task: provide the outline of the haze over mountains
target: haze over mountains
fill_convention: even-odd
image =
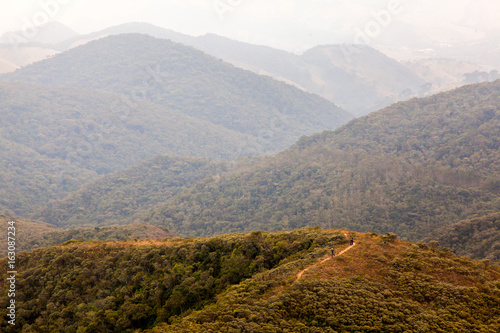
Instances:
[[[325,129],[332,129],[352,119],[351,115],[333,104],[315,95],[300,91],[286,84],[236,68],[189,47],[144,35],[132,34],[109,37],[95,41],[3,76],[3,80],[17,80],[57,86],[61,85],[90,88],[125,94],[129,98],[141,100],[145,99],[209,122],[249,135],[266,142],[258,142],[262,147],[263,152],[280,150],[292,144],[298,137]],[[276,129],[286,127],[286,131]]]
[[[40,49],[40,60],[52,54],[65,51],[93,40],[111,35],[130,33],[141,33],[191,46],[242,68],[247,69],[259,74],[269,75],[307,91],[317,94],[335,103],[356,116],[364,115],[400,100],[405,100],[411,97],[422,96],[457,87],[462,84],[496,80],[497,74],[489,75],[492,70],[500,69],[500,64],[481,58],[462,58],[463,50],[477,47],[466,44],[451,50],[447,49],[445,53],[433,52],[424,59],[440,59],[431,66],[426,66],[425,71],[411,64],[406,66],[367,45],[355,45],[343,44],[319,46],[306,51],[299,55],[265,46],[254,45],[211,34],[195,37],[183,34],[146,23],[130,23],[116,26],[82,36],[74,36],[56,43],[42,43],[36,40],[26,45],[31,45],[31,53],[35,52],[33,47]],[[376,45],[389,54],[401,54],[383,47],[393,37],[397,30],[391,26],[377,40]],[[426,45],[434,50],[443,48],[426,37],[414,38],[422,43],[414,42],[408,50],[424,49]],[[464,75],[476,72],[486,74],[476,75],[477,80],[472,82],[465,79]],[[425,58],[419,55],[410,56],[406,55],[399,58],[413,60]],[[496,51],[485,47],[485,51],[473,54],[495,54]],[[455,66],[459,58],[464,65]],[[450,76],[450,67],[455,68]],[[26,61],[19,65],[27,65]],[[6,60],[12,61],[12,56]],[[70,36],[69,32],[63,36]],[[0,59],[2,55],[0,47]]]
[[[297,89],[289,85],[236,68],[189,47],[144,35],[133,34],[103,38],[0,77],[2,94],[1,135],[5,140],[35,151],[44,161],[42,165],[52,165],[51,170],[60,176],[69,170],[90,180],[98,174],[105,174],[135,164],[159,154],[197,156],[218,159],[233,159],[243,155],[276,152],[292,144],[302,135],[338,127],[353,118],[349,113],[320,97]],[[78,181],[31,178],[18,181],[15,175],[16,168],[5,169],[6,185],[5,190],[13,193],[2,198],[3,206],[17,213],[31,212],[47,200],[65,196],[68,188],[74,190]],[[8,154],[2,157],[14,161],[19,159]]]
[[[9,235],[0,241],[0,265],[18,273],[0,271],[0,331],[111,332],[499,332],[500,328],[500,81],[491,61],[472,64],[452,54],[477,42],[476,38],[444,46],[411,29],[407,62],[398,61],[386,55],[406,50],[397,45],[386,54],[377,48],[385,37],[367,45],[340,44],[319,45],[299,54],[237,41],[211,34],[194,37],[142,23],[125,24],[82,36],[56,23],[41,27],[38,37],[0,47],[0,221]],[[451,49],[446,59],[415,56],[423,46],[435,55]],[[482,47],[486,61],[498,51]],[[24,32],[5,36],[10,42]]]
[[[145,222],[165,224],[173,230],[181,230],[190,235],[198,235],[253,230],[277,230],[319,225],[325,228],[348,227],[355,230],[383,233],[391,231],[414,240],[430,236],[439,227],[468,218],[500,211],[499,183],[500,121],[500,80],[493,83],[464,87],[430,97],[402,102],[351,122],[335,131],[328,131],[302,139],[294,146],[257,166],[248,172],[226,177],[211,184],[206,184],[202,192],[196,188],[187,191],[143,218]]]
[[[167,195],[161,191],[123,192],[120,186],[153,188],[160,178],[146,178],[139,183],[129,180],[120,185],[120,175],[98,178],[133,165],[147,175],[155,171],[138,163],[158,155],[177,155],[232,159],[249,154],[275,153],[289,147],[301,136],[336,128],[352,119],[352,115],[324,99],[303,90],[313,91],[341,104],[349,104],[362,114],[398,99],[430,94],[437,87],[429,82],[436,82],[440,89],[453,87],[459,77],[474,82],[478,77],[490,81],[495,79],[495,72],[478,72],[475,66],[442,59],[428,59],[401,64],[369,46],[353,45],[328,45],[312,48],[300,56],[263,46],[256,46],[213,35],[192,37],[143,23],[134,23],[114,27],[85,36],[78,36],[63,28],[57,42],[42,39],[31,42],[30,47],[51,47],[61,53],[2,76],[2,144],[5,148],[2,158],[12,166],[3,172],[6,185],[1,207],[14,213],[33,216],[61,226],[93,226],[142,221],[164,224],[179,234],[207,235],[230,231],[289,229],[315,223],[327,227],[347,225],[357,230],[395,231],[414,240],[425,238],[436,228],[480,214],[496,213],[496,172],[480,174],[461,168],[462,158],[455,146],[462,147],[464,141],[456,141],[457,132],[476,140],[475,127],[481,126],[488,150],[481,149],[481,169],[490,168],[496,158],[496,84],[461,90],[442,96],[438,104],[424,100],[392,107],[351,123],[344,131],[374,119],[400,119],[402,109],[412,110],[404,121],[409,123],[390,135],[383,120],[374,127],[362,125],[363,132],[378,133],[369,137],[366,148],[355,152],[350,149],[363,141],[354,132],[347,149],[339,148],[337,134],[322,133],[324,139],[332,135],[333,146],[322,147],[328,155],[312,153],[319,149],[313,145],[299,154],[296,147],[242,174],[224,176],[206,180],[201,194],[195,183],[212,174],[202,172],[198,177],[186,176],[182,187],[166,184]],[[412,211],[408,191],[424,205],[426,194],[418,187],[427,181],[424,175],[433,175],[435,194],[450,208],[441,210],[434,199],[423,211]],[[425,151],[449,151],[455,162],[442,165],[443,152],[430,163],[416,164],[408,159],[410,155],[419,156]],[[253,71],[276,76],[290,85],[234,67],[195,49],[203,50]],[[424,143],[420,133],[410,131],[411,126],[440,133],[441,140]],[[477,95],[477,89],[486,89],[487,96],[466,112],[467,96]],[[317,202],[294,187],[297,180],[305,188],[326,200],[320,210]],[[380,174],[389,173],[410,182],[392,188]],[[284,186],[280,175],[267,178],[266,172],[281,174],[283,165],[287,176],[296,175]],[[168,182],[177,176],[167,167],[161,176]],[[320,187],[327,185],[337,187],[336,198]],[[463,189],[477,199],[469,202],[466,196],[457,196]],[[401,143],[399,148],[387,147],[382,140]],[[464,122],[452,121],[453,129],[447,128],[456,113]],[[97,182],[76,194],[75,190],[92,181]],[[302,139],[297,145],[307,145],[317,139]],[[471,117],[484,120],[484,124],[469,123]],[[345,178],[347,170],[352,170],[349,186]],[[352,185],[359,184],[358,194],[353,195]],[[111,196],[105,201],[102,196],[102,189]],[[423,113],[431,103],[433,113]],[[239,211],[243,206],[246,216],[243,220]],[[333,182],[332,174],[338,174],[338,183]],[[454,112],[442,104],[453,104]],[[440,221],[434,227],[431,217]],[[18,157],[11,156],[16,151],[22,152]],[[232,191],[228,200],[224,191]],[[362,169],[367,163],[372,169]],[[221,195],[225,204],[218,203]],[[369,206],[355,207],[359,203]]]
[[[20,67],[4,59],[0,59],[0,74],[11,72],[19,68]]]
[[[117,109],[116,104],[122,100],[120,95],[100,91],[62,87],[51,87],[19,82],[0,82],[0,92],[2,99],[0,118],[0,137],[3,148],[0,157],[7,167],[2,170],[2,206],[20,214],[26,214],[51,199],[59,198],[75,190],[85,182],[95,179],[99,174],[105,174],[142,161],[158,154],[193,155],[217,158],[229,158],[237,156],[238,147],[248,141],[248,137],[233,131],[158,105],[146,102],[136,102],[127,109]]]
[[[186,177],[182,172],[168,169],[150,169],[158,163],[140,165],[121,174],[111,175],[60,201],[54,202],[37,212],[36,218],[64,227],[81,225],[92,226],[138,221],[166,226],[176,234],[201,236],[232,232],[243,232],[253,230],[282,230],[318,225],[325,228],[347,227],[358,231],[393,232],[413,240],[438,238],[439,229],[463,220],[500,211],[499,162],[500,140],[499,105],[500,81],[492,83],[468,86],[430,97],[403,102],[351,122],[339,129],[303,138],[294,146],[277,155],[244,168],[234,165],[235,173],[228,169],[206,169],[217,171],[217,177],[209,177],[215,174],[192,170],[208,177],[202,181],[185,183],[188,188],[176,188],[175,182]],[[491,229],[493,239],[475,256],[496,258],[498,249],[498,230]],[[162,189],[150,189],[164,181]],[[160,193],[175,190],[176,195]],[[143,176],[125,176],[130,172]],[[447,239],[446,245],[455,248]]]

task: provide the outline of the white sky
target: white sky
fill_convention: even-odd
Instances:
[[[23,29],[27,20],[32,22],[37,18],[43,17],[45,7],[52,19],[63,23],[79,33],[88,33],[118,24],[137,21],[150,23],[179,32],[192,35],[212,33],[252,43],[268,45],[292,51],[299,51],[315,45],[354,41],[353,27],[365,27],[367,23],[374,20],[371,13],[386,9],[391,1],[401,2],[402,11],[394,16],[394,20],[429,29],[436,33],[437,38],[450,39],[453,34],[467,38],[474,38],[482,35],[493,29],[500,29],[500,1],[496,0],[25,0],[21,1],[7,0],[0,0],[0,34]],[[227,10],[222,14],[217,12],[216,5]]]

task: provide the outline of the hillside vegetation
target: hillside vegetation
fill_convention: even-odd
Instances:
[[[137,329],[148,329],[152,332],[356,332],[394,331],[449,332],[471,331],[492,332],[500,330],[500,266],[484,261],[478,261],[453,255],[450,250],[399,241],[393,234],[382,235],[353,233],[315,228],[308,228],[289,232],[234,234],[198,239],[166,239],[162,241],[94,242],[75,242],[18,254],[18,270],[16,299],[17,315],[16,323],[25,331],[78,332],[112,331],[131,332]],[[6,302],[5,273],[1,273],[0,326],[4,332],[16,331],[5,322]],[[330,248],[338,250],[347,247],[346,235],[354,237],[356,244],[344,254],[325,261],[319,259],[330,258]],[[300,280],[296,280],[297,272],[309,267]]]
[[[226,162],[215,162],[207,159],[182,157],[158,156],[126,169],[100,178],[65,198],[61,200],[52,202],[34,214],[34,218],[48,222],[59,227],[84,227],[131,223],[134,219],[134,215],[153,206],[158,203],[164,202],[173,196],[203,179],[210,176],[217,176],[230,170],[230,164]]]
[[[466,220],[455,223],[449,226],[444,227],[436,232],[432,237],[442,245],[451,248],[456,254],[478,259],[489,259],[500,263],[500,212],[495,213],[480,217]]]
[[[465,219],[498,211],[500,206],[500,80],[493,83],[468,86],[430,97],[402,102],[365,117],[353,121],[337,130],[302,138],[295,146],[262,163],[250,171],[235,175],[226,175],[219,180],[181,193],[164,205],[152,210],[142,218],[146,223],[165,224],[169,229],[185,235],[206,235],[236,231],[290,229],[313,225],[331,228],[347,227],[358,231],[395,232],[410,239],[418,240],[431,235],[437,228]]]
[[[236,284],[259,272],[288,264],[297,267],[324,253],[323,248],[345,243],[345,236],[339,233],[314,230],[300,230],[292,232],[270,234],[257,232],[244,235],[228,235],[205,239],[173,239],[161,241],[95,242],[70,242],[66,245],[38,249],[31,252],[22,252],[17,255],[16,305],[17,309],[16,328],[12,328],[5,320],[7,298],[5,272],[1,272],[0,329],[4,332],[14,332],[18,326],[27,331],[81,332],[130,331],[137,328],[147,328],[194,309],[199,309],[215,301],[215,297],[231,285]],[[0,265],[6,265],[5,259],[0,259]]]
[[[7,231],[8,222],[15,221],[15,233],[14,237],[16,240],[16,251],[29,250],[33,249],[34,247],[27,244],[35,240],[35,242],[44,242],[40,240],[47,234],[61,231],[62,230],[44,223],[38,223],[22,221],[0,213],[0,226]],[[0,257],[4,257],[7,256],[8,250],[8,241],[7,234],[5,236],[0,238]]]
[[[424,244],[411,244],[395,240],[390,235],[378,236],[366,234],[356,234],[356,246],[344,254],[313,267],[296,283],[292,285],[286,279],[286,268],[282,267],[261,273],[229,289],[217,299],[217,303],[173,321],[170,325],[164,324],[151,330],[151,332],[296,332],[475,332],[494,332],[500,330],[500,266],[455,256],[448,250],[431,249]]]
[[[252,141],[249,137],[222,127],[149,102],[137,102],[132,109],[123,110],[115,104],[121,101],[120,95],[80,88],[52,87],[19,82],[0,82],[0,97],[2,101],[0,108],[0,159],[5,167],[0,172],[2,183],[0,203],[18,214],[27,215],[49,201],[62,198],[85,183],[95,179],[98,174],[106,174],[136,164],[159,154],[200,156],[218,159],[231,159],[239,156],[239,148]]]
[[[97,172],[83,168],[78,165],[73,165],[63,158],[55,157],[51,158],[26,145],[2,138],[3,131],[1,127],[4,125],[3,118],[0,113],[2,120],[0,127],[0,163],[1,167],[0,172],[0,209],[6,209],[21,214],[28,214],[41,207],[51,200],[57,200],[76,190],[85,183],[91,181],[97,177]],[[29,135],[37,135],[32,133]]]
[[[80,228],[65,230],[60,229],[49,232],[45,232],[40,236],[29,235],[28,237],[21,231],[19,238],[21,246],[19,250],[29,251],[35,249],[66,243],[88,241],[112,241],[135,240],[156,240],[174,236],[165,227],[148,225],[143,223],[138,224],[120,225],[114,225],[101,227],[87,228]],[[31,227],[38,228],[33,223]],[[19,222],[15,225],[19,226]]]
[[[24,221],[17,218],[8,218],[4,215],[0,215],[0,225],[7,226],[7,222],[15,221],[16,241],[16,251],[30,251],[37,248],[51,246],[64,243],[68,241],[95,241],[99,240],[104,241],[116,241],[142,239],[155,240],[174,236],[165,227],[159,226],[154,226],[143,223],[124,225],[114,225],[101,227],[87,228],[80,228],[64,230],[45,223]],[[5,257],[7,254],[7,238],[3,237],[0,241],[0,257]]]
[[[255,141],[240,149],[246,152],[276,152],[293,144],[301,135],[314,133],[323,130],[336,128],[352,119],[352,115],[326,100],[281,82],[240,69],[185,45],[140,34],[125,34],[99,39],[8,74],[1,76],[5,80],[18,80],[51,85],[91,88],[127,95],[117,105],[127,109],[131,99],[147,100],[167,107],[198,119],[204,120],[253,137]]]

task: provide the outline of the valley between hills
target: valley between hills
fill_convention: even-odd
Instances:
[[[0,330],[4,332],[473,332],[500,332],[500,80],[463,85],[456,83],[416,94],[397,94],[401,86],[416,91],[440,75],[454,76],[445,60],[428,60],[440,70],[430,74],[425,61],[405,65],[367,46],[349,65],[339,55],[341,45],[315,46],[299,57],[277,50],[233,41],[211,35],[190,38],[144,24],[130,24],[85,37],[74,36],[62,43],[42,46],[55,53],[31,64],[0,63],[0,149],[0,223],[15,229],[15,302],[16,326],[9,324],[9,272],[0,271]],[[12,263],[12,240],[0,238],[1,268]],[[370,81],[386,72],[384,80]]]

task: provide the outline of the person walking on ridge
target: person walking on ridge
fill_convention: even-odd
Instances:
[[[350,242],[350,246],[354,245],[354,242],[353,237],[351,237]]]
[[[332,257],[336,256],[335,255],[334,250],[334,248],[331,249]]]

